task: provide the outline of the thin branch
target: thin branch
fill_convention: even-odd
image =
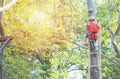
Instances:
[[[68,58],[67,56],[67,58],[64,64],[65,64],[66,67],[67,63],[71,57],[72,57],[74,53],[74,49],[78,48],[78,47],[75,48],[74,48],[73,47],[72,52],[69,56]]]
[[[113,59],[108,57],[109,56],[107,56],[103,54],[101,54],[103,57],[107,59],[119,68],[120,68],[120,64]]]
[[[120,51],[118,45],[115,43],[117,42],[111,41],[115,51],[120,59]]]
[[[120,52],[119,47],[116,43],[116,37],[120,30],[120,16],[119,14],[118,21],[118,26],[115,33],[113,34],[115,35],[112,35],[111,41],[115,51],[120,59]]]
[[[71,27],[72,25],[73,18],[72,11],[73,11],[72,8],[72,1],[70,0],[70,7],[71,19]]]
[[[112,63],[118,67],[119,68],[120,68],[120,64],[116,61],[114,59],[110,58],[107,56],[103,54],[101,54],[102,56],[103,57],[107,59]],[[89,68],[76,68],[78,69],[73,69],[67,71],[70,72],[76,70],[87,70]]]
[[[10,38],[7,38],[5,42],[4,41],[0,48],[0,54],[4,53],[2,52],[5,47],[13,38],[9,37]]]
[[[0,42],[3,42],[6,41],[9,37],[12,41],[13,37],[11,36],[6,36],[8,37],[4,37],[0,38]]]
[[[117,35],[120,31],[120,14],[118,17],[118,26],[116,30],[115,35]]]
[[[110,27],[109,25],[107,28],[111,35],[112,37],[114,34],[111,28]]]
[[[88,49],[88,48],[82,45],[76,43],[76,42],[64,39],[64,40],[73,44],[81,48]]]
[[[6,5],[2,7],[0,7],[0,12],[2,12],[6,10],[12,6],[17,2],[17,0],[13,0]]]
[[[76,68],[78,69],[73,69],[67,71],[69,72],[79,70],[88,70],[88,68]]]
[[[120,16],[119,14],[118,21],[118,26],[115,33],[112,37],[111,39],[114,49],[120,59],[120,51],[119,47],[116,43],[116,39],[115,41],[117,35],[120,31]]]
[[[116,35],[115,35],[109,25],[107,28],[111,35],[111,41],[115,41],[116,37]]]
[[[117,35],[120,31],[120,16],[119,14],[118,21],[118,26],[114,34],[113,32],[109,26],[107,28],[109,31],[111,35],[111,41],[115,51],[119,58],[120,58],[120,51],[119,47],[116,43],[116,37]]]

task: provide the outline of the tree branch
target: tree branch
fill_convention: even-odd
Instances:
[[[115,51],[117,54],[120,59],[120,51],[118,46],[115,41],[111,41]]]
[[[0,38],[0,42],[3,42],[6,41],[9,37],[12,41],[13,37],[11,36],[6,36],[8,37],[4,37]]]
[[[114,34],[111,28],[110,27],[109,25],[107,28],[111,35],[112,37]]]
[[[120,52],[119,47],[116,43],[116,37],[120,30],[120,16],[119,14],[118,21],[118,26],[115,33],[114,34],[113,36],[112,34],[111,41],[115,51],[120,59]]]
[[[118,17],[118,26],[116,30],[115,35],[117,35],[120,31],[120,14]]]
[[[107,30],[108,29],[111,35],[111,41],[115,51],[119,58],[120,58],[120,52],[119,47],[116,43],[116,37],[117,35],[120,31],[120,16],[119,14],[118,21],[118,26],[114,34],[113,32],[109,26],[108,26]]]
[[[8,39],[7,37],[5,43],[4,41],[0,48],[0,54],[4,53],[3,52],[3,50],[5,47],[10,41],[10,40],[14,39],[12,37],[8,37]]]
[[[78,69],[73,69],[67,71],[69,72],[79,70],[88,70],[88,68],[76,68]]]
[[[107,59],[119,68],[120,68],[120,64],[113,59],[112,59],[107,56],[103,54],[101,54],[103,57]]]
[[[62,39],[69,42],[79,47],[86,49],[88,49],[88,48],[82,45],[76,43],[76,42],[64,39]]]
[[[13,0],[6,5],[2,7],[0,7],[0,12],[2,12],[6,10],[12,6],[17,2],[17,0]]]

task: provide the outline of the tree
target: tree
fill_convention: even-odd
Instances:
[[[15,39],[9,44],[4,53],[6,56],[4,64],[6,74],[6,78],[11,79],[17,78],[28,79],[40,79],[44,78],[53,79],[66,78],[68,77],[68,73],[75,70],[82,70],[80,74],[86,76],[85,79],[87,78],[87,69],[88,65],[87,50],[85,47],[81,46],[81,42],[83,42],[83,37],[85,33],[85,29],[87,17],[87,8],[83,5],[87,5],[85,0],[25,0],[19,0],[14,7],[11,8],[6,11],[3,16],[3,23],[2,23],[5,29],[6,34],[15,36]],[[101,35],[104,37],[101,37],[103,57],[102,65],[103,77],[107,79],[111,77],[109,76],[110,74],[113,79],[115,79],[119,78],[119,69],[116,67],[119,67],[119,59],[116,55],[112,48],[112,44],[109,42],[109,33],[107,29],[106,29],[108,22],[106,22],[106,18],[108,15],[108,9],[108,4],[106,0],[102,3],[97,2],[98,1],[103,1],[101,0],[96,0],[97,6],[98,13],[97,18],[101,22],[102,26],[101,31]],[[117,22],[115,18],[116,13],[114,10],[113,14],[113,18],[110,22],[109,20],[110,25],[112,22],[111,28],[114,32],[116,27],[115,27]],[[73,66],[77,66],[77,68],[73,69],[69,69]],[[116,39],[117,43],[119,44],[119,40],[120,39]],[[119,34],[118,33],[118,38],[119,38]],[[114,0],[109,0],[112,1]],[[84,48],[86,49],[81,49]]]
[[[0,48],[0,79],[4,79],[4,75],[3,66],[4,54],[3,56],[4,49],[6,45],[12,38],[10,37],[6,38],[4,39],[6,40],[0,41],[1,42],[3,42]],[[3,30],[2,21],[2,12],[6,10],[16,3],[17,0],[13,0],[6,5],[4,7],[4,0],[2,0],[0,10],[0,32],[1,38],[5,37],[4,28]]]
[[[101,58],[100,49],[100,47],[98,52],[96,52],[92,51],[95,50],[94,46],[92,45],[94,45],[91,41],[93,40],[89,39],[90,48],[88,49],[90,49],[89,53],[90,51],[89,56],[89,72],[88,70],[89,78],[92,79],[101,79],[101,69],[100,65],[101,67],[101,61],[100,63]],[[92,16],[96,17],[97,12],[97,8],[95,2],[95,0],[87,0],[88,12],[88,17]],[[99,46],[100,46],[100,45],[99,44]]]

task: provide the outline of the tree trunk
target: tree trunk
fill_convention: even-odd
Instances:
[[[3,79],[3,74],[4,76],[3,71],[3,62],[4,58],[3,51],[2,49],[0,52],[0,79]],[[2,12],[0,12],[0,33],[1,37],[4,37],[5,36],[4,31],[2,24]],[[4,4],[4,0],[2,0],[1,6],[5,5]]]
[[[5,79],[5,74],[3,69],[3,61],[4,61],[4,48],[5,48],[5,46],[7,45],[8,42],[14,38],[10,36],[10,37],[5,37],[5,33],[4,33],[4,30],[2,25],[2,12],[6,10],[9,8],[17,2],[17,0],[12,0],[12,1],[10,1],[8,4],[4,6],[4,2],[5,2],[5,0],[3,0],[1,1],[1,6],[0,6],[0,35],[1,35],[1,41],[0,42],[1,42],[1,47],[0,47],[0,79]],[[5,37],[5,38],[4,37]]]
[[[94,0],[87,0],[88,11],[88,15],[89,17],[92,16],[96,17],[97,12],[97,8]]]
[[[89,57],[88,55],[89,59],[89,63],[88,72],[88,76],[89,78],[87,79],[101,79],[101,60],[100,47],[99,50],[100,51],[94,52],[95,51],[95,47],[92,45],[94,45],[91,39],[89,39],[89,47],[90,45],[89,52]],[[88,17],[93,16],[96,18],[97,10],[97,8],[94,0],[87,0],[88,13]],[[98,48],[100,46],[99,44]]]

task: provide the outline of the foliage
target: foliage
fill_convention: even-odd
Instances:
[[[14,6],[5,12],[4,11],[3,18],[3,24],[5,32],[7,36],[10,35],[14,36],[14,40],[9,44],[5,51],[5,56],[4,66],[6,74],[6,79],[61,79],[67,78],[69,77],[69,73],[72,66],[77,66],[78,70],[82,70],[83,69],[80,74],[84,76],[88,75],[87,74],[87,70],[86,69],[88,65],[87,53],[88,51],[81,48],[74,44],[72,43],[75,42],[79,44],[83,43],[86,30],[87,20],[87,5],[85,0],[19,0]],[[96,0],[96,3],[98,7],[98,13],[97,18],[101,25],[101,39],[102,53],[106,55],[110,58],[114,58],[118,63],[120,60],[117,56],[113,49],[112,45],[110,41],[110,34],[107,28],[109,25],[113,31],[115,31],[118,25],[117,21],[118,19],[117,17],[119,13],[120,7],[120,0],[118,0],[114,2],[114,0],[110,0],[109,4],[108,1],[104,0]],[[110,79],[119,79],[120,77],[119,78],[120,71],[116,66],[106,59],[102,58],[102,68],[103,78]],[[117,41],[118,45],[120,45],[120,41],[118,38]],[[116,37],[119,38],[120,34]]]

